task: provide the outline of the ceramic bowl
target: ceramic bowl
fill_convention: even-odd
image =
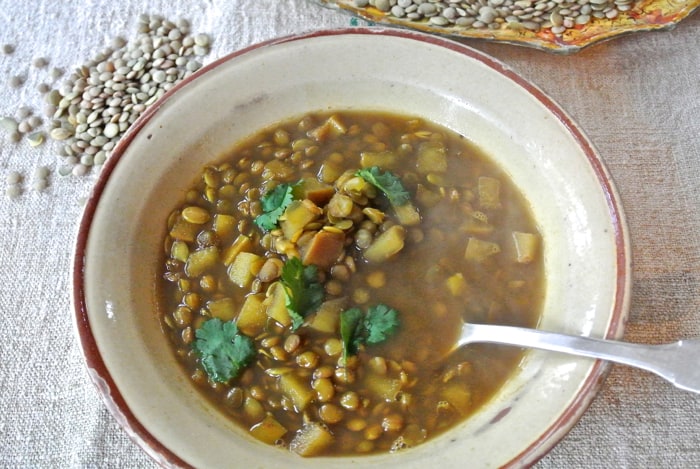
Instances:
[[[456,42],[412,31],[355,28],[311,33],[269,41],[224,57],[176,87],[145,113],[120,142],[102,172],[85,209],[76,244],[73,276],[75,319],[89,373],[112,414],[139,446],[164,466],[229,467],[361,467],[465,467],[521,466],[537,461],[573,426],[594,396],[607,369],[601,362],[537,351],[527,351],[518,371],[483,408],[456,428],[417,447],[397,453],[357,457],[305,459],[254,440],[202,398],[180,368],[159,326],[154,289],[166,218],[205,163],[216,159],[236,142],[270,124],[311,111],[334,109],[369,109],[421,116],[468,136],[508,173],[529,201],[543,236],[547,283],[541,329],[602,338],[621,338],[628,309],[630,286],[630,250],[622,208],[611,178],[591,143],[566,113],[540,90],[497,61]]]

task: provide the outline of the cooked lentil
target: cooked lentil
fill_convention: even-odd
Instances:
[[[520,351],[481,343],[447,355],[462,320],[535,326],[544,284],[537,229],[526,203],[502,171],[463,136],[419,119],[376,112],[315,113],[276,125],[240,143],[219,162],[206,167],[167,221],[161,290],[161,319],[176,356],[198,389],[256,438],[306,456],[361,454],[398,451],[438,435],[462,421],[489,399],[518,365]],[[226,383],[209,381],[192,344],[199,328],[213,316],[223,321],[237,321],[239,331],[253,339],[257,353],[255,363]],[[397,334],[382,343],[361,345],[357,354],[345,356],[338,323],[341,312],[353,307],[381,303],[398,309],[401,321]],[[317,266],[326,289],[323,304],[293,331],[279,281],[281,267],[290,255]],[[297,198],[287,206],[277,227],[265,232],[256,226],[250,207],[280,184],[297,182]],[[375,186],[355,174],[360,168],[377,167],[396,175],[409,193],[410,201],[397,206],[388,205]],[[526,234],[530,256],[519,260],[514,232]],[[407,229],[421,232],[421,236],[405,236]],[[313,244],[323,238],[328,245]]]

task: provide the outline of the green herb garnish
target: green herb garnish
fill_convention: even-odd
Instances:
[[[381,172],[380,168],[376,166],[362,169],[356,172],[356,175],[373,185],[383,192],[393,206],[400,206],[405,204],[410,201],[410,196],[403,186],[400,180],[396,175],[389,171]]]
[[[195,334],[196,338],[193,348],[199,356],[203,368],[211,380],[215,382],[226,382],[238,376],[242,369],[246,367],[252,360],[256,353],[253,341],[248,337],[239,333],[236,323],[232,321],[224,322],[217,318],[205,320]]]
[[[364,320],[364,327],[367,332],[367,343],[373,344],[382,342],[395,333],[399,325],[398,312],[394,309],[383,304],[379,304],[369,308]]]
[[[363,312],[358,308],[352,308],[341,312],[340,325],[341,338],[343,345],[343,357],[346,358],[351,355],[356,354],[359,346],[362,342]]]
[[[275,229],[279,219],[289,205],[293,200],[293,185],[282,183],[277,186],[270,191],[266,192],[261,198],[263,213],[257,216],[254,221],[262,230],[269,231]]]
[[[342,312],[340,318],[340,325],[341,337],[343,345],[343,356],[346,360],[348,356],[356,354],[359,347],[362,343],[375,344],[383,342],[395,333],[399,326],[398,311],[383,304],[379,304],[369,308],[365,315],[359,308],[352,308]]]
[[[299,258],[294,257],[287,260],[282,269],[281,277],[282,285],[284,286],[287,298],[286,306],[292,319],[292,329],[295,330],[302,325],[305,316],[319,308],[324,298],[324,289],[322,284],[318,280],[318,270],[316,266],[312,265],[304,266]]]

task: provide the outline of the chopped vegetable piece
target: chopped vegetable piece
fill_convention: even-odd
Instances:
[[[489,258],[491,256],[500,252],[500,246],[496,243],[479,239],[478,238],[470,237],[465,251],[465,259],[469,261],[482,262]]]
[[[207,308],[212,317],[220,319],[223,321],[230,321],[235,318],[237,311],[235,302],[232,298],[224,297],[207,302]]]
[[[391,151],[384,151],[380,152],[361,152],[361,166],[364,168],[379,167],[384,168],[389,170],[398,169],[400,160],[395,152]]]
[[[403,249],[406,232],[402,225],[394,225],[389,228],[378,236],[372,243],[363,253],[363,255],[367,261],[375,263],[384,262],[396,254]]]
[[[446,281],[446,285],[448,290],[452,296],[458,296],[463,295],[467,288],[467,284],[462,273],[458,272],[450,276]]]
[[[426,142],[421,144],[418,150],[416,166],[417,171],[422,174],[437,173],[445,173],[447,170],[447,159],[446,150],[443,144],[438,142]]]
[[[340,316],[348,300],[346,297],[342,297],[325,301],[323,302],[314,316],[310,321],[308,325],[311,328],[323,333],[336,333],[338,330],[340,320]]]
[[[277,223],[279,218],[284,212],[286,208],[293,200],[292,192],[294,187],[290,184],[282,183],[277,186],[273,189],[265,194],[261,199],[263,213],[255,218],[255,223],[263,230],[269,231],[277,227]]]
[[[304,247],[302,258],[304,265],[314,265],[324,269],[330,268],[344,252],[345,244],[345,235],[341,230],[336,231],[322,230],[314,235],[310,243]]]
[[[217,318],[212,318],[204,322],[195,334],[196,338],[193,348],[200,358],[201,365],[211,380],[217,382],[226,382],[238,376],[242,369],[250,363],[256,354],[253,342],[249,337],[239,334],[237,324],[232,321],[224,322]]]
[[[420,224],[421,220],[420,215],[418,211],[414,205],[410,201],[399,206],[395,206],[394,210],[400,224],[407,226],[411,226],[415,225]]]
[[[265,261],[265,258],[256,254],[245,252],[240,252],[229,267],[227,272],[230,280],[236,285],[242,288],[248,287],[261,268]]]
[[[294,438],[289,445],[289,449],[293,452],[305,457],[317,455],[333,443],[334,438],[330,431],[323,425],[317,422],[308,422],[299,430]]]
[[[330,185],[324,183],[315,178],[310,177],[303,179],[293,187],[293,195],[294,199],[301,200],[308,199],[318,206],[325,206],[335,193],[334,188]]]
[[[303,322],[304,317],[308,314],[315,311],[321,304],[324,298],[324,289],[322,284],[318,280],[318,270],[316,266],[312,265],[304,266],[299,258],[290,258],[285,264],[282,269],[281,279],[287,296],[287,307],[292,318],[292,330],[297,329]]]
[[[294,200],[288,205],[279,224],[284,234],[287,239],[293,239],[297,233],[301,232],[308,223],[316,219],[321,215],[323,211],[311,201],[307,199],[305,200]]]
[[[227,266],[231,265],[240,252],[249,252],[252,248],[253,244],[251,238],[242,234],[237,236],[233,243],[224,251],[222,258],[223,263]]]
[[[268,444],[273,444],[285,434],[287,433],[287,429],[272,416],[269,413],[262,421],[254,425],[250,428],[250,432],[253,437]]]
[[[236,226],[238,222],[236,218],[231,215],[218,213],[214,215],[212,227],[214,231],[220,239],[230,239],[235,230]]]
[[[535,259],[537,252],[539,238],[534,234],[514,231],[512,234],[516,250],[516,259],[518,263],[530,263]]]
[[[289,327],[292,323],[292,319],[290,312],[287,308],[287,296],[286,291],[281,282],[274,282],[269,286],[267,293],[267,297],[265,301],[266,309],[266,315],[285,327]]]
[[[385,375],[380,375],[376,373],[369,373],[365,379],[365,384],[372,393],[380,399],[390,402],[395,402],[398,394],[401,390],[402,386],[400,379],[391,378]]]
[[[315,396],[315,392],[311,388],[308,382],[304,380],[296,374],[291,373],[279,375],[278,382],[280,391],[291,400],[297,412],[302,412]]]
[[[498,179],[490,177],[483,176],[478,178],[478,186],[479,206],[485,209],[498,209],[501,207],[500,196],[500,182]]]
[[[193,242],[196,238],[197,233],[200,231],[200,226],[189,222],[180,216],[176,220],[169,233],[173,239],[188,242]]]
[[[245,334],[251,336],[255,336],[264,330],[268,317],[263,306],[264,294],[260,293],[258,294],[251,294],[247,296],[236,319],[236,323],[240,331]]]
[[[406,203],[410,200],[410,195],[404,188],[399,178],[389,171],[382,173],[378,166],[371,167],[359,170],[356,174],[382,191],[386,196],[394,207],[402,205]]]
[[[217,246],[211,246],[209,247],[203,248],[190,253],[185,264],[185,273],[190,277],[197,277],[216,266],[219,261],[219,252]]]

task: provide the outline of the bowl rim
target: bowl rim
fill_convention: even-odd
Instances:
[[[350,35],[374,35],[421,41],[459,53],[486,66],[517,84],[544,106],[563,126],[580,147],[593,171],[603,192],[613,227],[616,252],[616,278],[615,295],[605,339],[618,339],[622,337],[629,310],[631,283],[630,241],[624,214],[619,197],[611,176],[593,145],[574,121],[558,104],[538,87],[495,58],[452,39],[409,30],[377,27],[352,27],[350,28],[322,29],[270,39],[249,46],[219,58],[177,84],[155,103],[146,109],[117,144],[112,154],[103,167],[84,207],[77,231],[71,272],[73,321],[75,330],[88,373],[106,407],[128,436],[158,464],[165,467],[191,467],[187,463],[150,433],[128,406],[102,358],[91,328],[86,299],[84,274],[86,262],[86,249],[94,217],[103,193],[112,173],[131,142],[165,103],[177,95],[178,91],[203,75],[236,58],[256,50],[282,44],[327,36]],[[517,467],[534,464],[559,442],[578,421],[592,401],[607,375],[608,363],[597,360],[571,403],[549,427],[527,447],[509,461],[503,467]]]

